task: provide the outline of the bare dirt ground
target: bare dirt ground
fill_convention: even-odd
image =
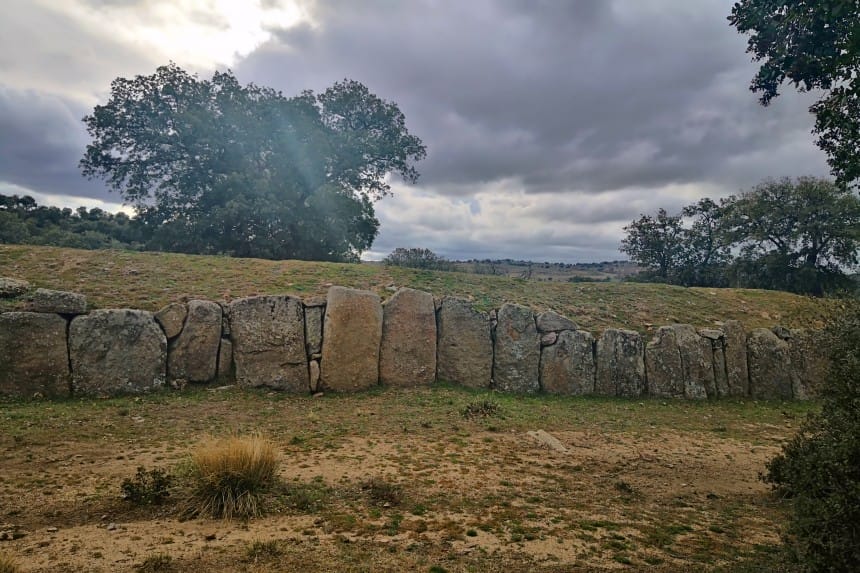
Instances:
[[[0,551],[13,555],[26,571],[50,572],[201,571],[456,571],[746,570],[776,548],[785,510],[757,477],[812,405],[740,402],[703,403],[582,399],[523,398],[442,388],[313,398],[261,392],[195,390],[168,395],[94,401],[0,403],[0,538]],[[245,522],[181,518],[183,462],[202,436],[262,430],[280,446],[283,487],[267,501],[268,515]],[[139,467],[166,469],[176,476],[176,488],[164,505],[137,507],[120,498],[120,483]],[[461,413],[467,404],[485,400],[497,402],[501,415],[469,418]],[[563,446],[552,449],[527,433],[544,429]]]

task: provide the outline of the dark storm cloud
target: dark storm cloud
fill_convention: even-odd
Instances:
[[[87,111],[79,104],[67,101],[60,97],[32,91],[13,90],[0,86],[0,181],[16,185],[46,194],[61,194],[90,197],[118,201],[116,196],[111,197],[100,182],[83,179],[77,166],[87,142],[81,119]]]
[[[356,78],[384,97],[396,101],[406,113],[409,127],[427,143],[430,155],[419,167],[423,184],[456,194],[460,185],[510,178],[520,179],[527,191],[604,190],[710,181],[734,188],[747,185],[769,174],[826,173],[821,155],[812,147],[806,108],[811,100],[791,94],[764,110],[746,88],[754,69],[744,51],[746,42],[726,24],[727,4],[719,0],[647,2],[592,0],[570,2],[510,0],[503,2],[317,2],[312,9],[317,24],[285,31],[238,66],[240,78],[273,82],[290,94],[306,87],[321,89],[344,77]],[[805,141],[803,153],[773,145],[784,139]],[[763,155],[751,170],[744,159],[756,154]],[[735,164],[736,170],[726,171],[726,161]]]

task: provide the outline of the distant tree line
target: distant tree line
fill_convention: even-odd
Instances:
[[[425,270],[434,270],[451,271],[456,270],[454,263],[426,248],[397,248],[382,260],[387,266],[397,266]]]
[[[621,250],[646,269],[637,279],[689,286],[724,286],[781,290],[818,296],[856,288],[848,273],[857,266],[860,247],[860,200],[854,192],[825,179],[809,177],[766,180],[749,191],[715,201],[705,198],[673,215],[661,208],[655,215],[643,215],[625,227],[626,236],[622,241]]]
[[[136,220],[121,212],[113,214],[98,208],[80,207],[76,209],[41,206],[31,196],[6,195],[0,194],[0,243],[13,244],[29,244],[88,249],[118,248],[129,249],[142,249],[151,238],[147,229]]]

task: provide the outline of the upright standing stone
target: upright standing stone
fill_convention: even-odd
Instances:
[[[307,353],[309,357],[321,353],[322,349],[323,321],[325,306],[321,305],[309,306],[305,305],[304,311],[305,315],[305,326]]]
[[[683,398],[685,394],[685,371],[675,329],[670,326],[661,326],[645,347],[644,354],[647,376],[648,395],[660,398]]]
[[[704,349],[707,354],[710,350],[711,366],[710,370],[713,376],[713,381],[716,397],[725,397],[730,395],[728,385],[725,357],[724,345],[724,340],[725,336],[723,331],[718,329],[700,329],[699,333],[704,342]]]
[[[223,384],[232,384],[235,380],[233,357],[233,346],[231,341],[227,338],[221,338],[218,353],[217,380]]]
[[[495,388],[505,392],[522,393],[534,393],[540,390],[539,374],[540,352],[540,337],[537,331],[534,314],[529,308],[518,305],[507,303],[498,310],[498,321],[495,332],[495,337],[493,375]]]
[[[444,297],[440,304],[437,317],[438,321],[437,367],[439,380],[474,388],[488,388],[492,382],[493,350],[489,314],[475,310],[468,301],[449,297]]]
[[[212,301],[193,300],[188,303],[187,317],[181,333],[168,343],[168,377],[170,381],[184,381],[194,383],[204,383],[215,379],[217,374],[217,363],[222,323],[222,313],[220,305]]]
[[[735,320],[728,320],[723,323],[721,329],[724,333],[724,351],[728,392],[729,396],[749,396],[749,376],[747,356],[747,335],[741,323]]]
[[[634,397],[640,396],[645,392],[646,386],[643,342],[638,332],[626,330],[612,329],[607,329],[598,340],[596,347],[597,365],[595,391],[598,395]]]
[[[587,395],[593,393],[595,381],[594,338],[589,332],[577,330],[565,330],[558,333],[555,343],[541,348],[540,375],[541,387],[546,393],[564,395]]]
[[[571,320],[553,311],[547,311],[538,315],[536,319],[536,324],[538,332],[543,333],[560,332],[565,330],[569,330],[573,331],[578,330],[578,326]]]
[[[309,384],[302,303],[300,299],[288,296],[259,296],[235,300],[230,305],[230,325],[236,381],[239,386],[263,386],[291,392],[309,392]]]
[[[716,397],[716,392],[713,369],[713,353],[711,343],[699,335],[694,326],[683,324],[678,324],[670,326],[675,330],[684,369],[685,397],[689,399],[703,399]]]
[[[73,389],[75,394],[105,396],[125,393],[141,393],[164,387],[166,378],[167,339],[150,312],[126,309],[95,310],[87,315],[78,316],[72,320],[69,330],[69,344]]]
[[[351,391],[365,389],[379,384],[379,355],[382,332],[383,312],[379,296],[372,292],[336,286],[329,288],[324,322],[320,379],[320,389],[340,391]]]
[[[821,387],[826,379],[830,365],[827,346],[821,331],[801,329],[792,329],[789,343],[793,376],[793,396],[797,399],[808,399],[818,395]]]
[[[383,322],[380,355],[380,382],[385,385],[404,386],[425,385],[434,382],[436,377],[436,317],[432,294],[402,287],[383,305]]]
[[[69,395],[69,365],[67,345],[67,321],[56,314],[48,314],[24,312],[9,312],[0,314],[0,395],[19,397],[32,397],[37,393],[46,397],[61,397]]]
[[[751,397],[759,399],[790,399],[793,395],[793,385],[791,360],[789,344],[767,329],[761,328],[752,330],[747,341]]]

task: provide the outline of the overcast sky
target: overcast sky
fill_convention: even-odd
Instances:
[[[120,209],[121,198],[81,176],[76,165],[88,140],[80,118],[107,98],[111,79],[150,73],[170,60],[207,78],[213,70],[230,67],[241,81],[271,86],[291,96],[305,89],[322,90],[344,77],[361,81],[379,96],[397,103],[406,116],[408,129],[426,143],[429,156],[417,166],[422,176],[417,185],[393,184],[394,194],[375,205],[382,229],[368,257],[377,259],[397,247],[426,247],[450,258],[517,258],[543,261],[586,262],[624,258],[617,250],[626,223],[661,206],[673,211],[704,196],[715,198],[749,188],[768,176],[828,175],[825,159],[811,137],[810,95],[787,91],[766,109],[747,88],[756,67],[745,52],[746,40],[727,24],[730,0],[230,0],[2,0],[0,7],[0,193],[30,194],[46,204]]]

